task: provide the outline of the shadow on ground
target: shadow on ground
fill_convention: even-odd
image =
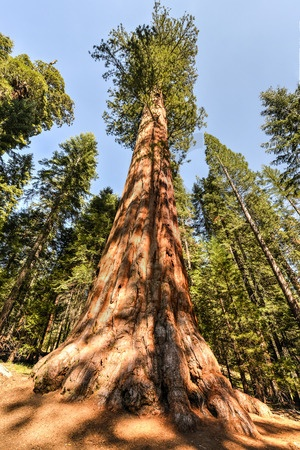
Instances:
[[[193,450],[197,449],[212,450],[226,450],[259,449],[280,450],[284,449],[295,450],[300,450],[300,422],[277,416],[271,419],[263,419],[253,416],[258,429],[261,434],[261,439],[257,440],[237,435],[228,435],[218,420],[214,419],[205,420],[202,427],[194,433],[181,434],[177,432],[167,418],[154,416],[148,417],[139,417],[124,413],[120,415],[98,409],[95,399],[89,399],[82,402],[66,403],[59,393],[51,393],[44,395],[32,393],[32,381],[26,376],[15,374],[11,379],[0,379],[0,450],[59,450],[63,449],[116,450]]]

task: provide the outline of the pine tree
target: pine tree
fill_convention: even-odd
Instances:
[[[194,260],[191,276],[192,285],[191,290],[200,324],[201,331],[212,347],[225,372],[235,387],[243,387],[244,392],[254,394],[261,399],[267,399],[271,402],[297,402],[299,387],[293,376],[297,370],[298,360],[298,330],[275,278],[260,248],[235,199],[233,192],[229,190],[224,175],[220,177],[216,166],[211,165],[208,177],[198,181],[194,188],[194,200],[196,212],[196,221],[207,225],[207,229],[197,227],[197,239],[200,251],[198,258]],[[263,216],[260,223],[266,222],[272,231],[277,228],[278,224],[273,228],[274,221],[259,195],[252,193],[251,206],[255,204],[256,210],[260,210]],[[283,339],[282,334],[289,334],[289,340]],[[282,353],[282,345],[286,349]]]
[[[243,190],[243,187],[238,188],[228,170],[227,165],[230,159],[226,153],[229,153],[225,146],[221,146],[217,139],[212,137],[213,136],[206,135],[206,151],[208,160],[211,158],[215,158],[221,169],[224,173],[233,192],[257,240],[274,274],[290,308],[299,326],[300,326],[300,304],[297,298],[293,294],[277,262],[265,241],[255,221],[249,211],[242,196],[239,191]]]
[[[300,209],[298,205],[299,201],[299,196],[300,195],[296,196],[293,188],[287,186],[287,183],[282,182],[282,178],[278,169],[274,169],[269,166],[263,166],[262,177],[261,181],[266,187],[267,192],[269,192],[270,196],[274,196],[276,200],[282,204],[285,202],[289,203],[298,216],[300,216]]]
[[[292,189],[298,196],[300,189],[300,135],[299,131],[300,117],[300,86],[299,84],[294,92],[290,92],[285,88],[269,89],[261,94],[261,98],[264,109],[261,114],[265,117],[265,122],[262,128],[270,137],[270,141],[262,145],[269,153],[273,153],[276,157],[272,164],[279,165],[283,165],[281,180],[284,186]]]
[[[16,206],[24,192],[24,188],[30,179],[32,171],[32,155],[22,155],[12,152],[6,162],[0,155],[0,233],[8,218]]]
[[[34,268],[38,262],[41,251],[45,246],[51,235],[65,221],[71,218],[80,210],[84,197],[88,195],[91,181],[95,176],[96,156],[97,152],[95,138],[90,132],[71,139],[60,145],[62,151],[58,151],[54,152],[53,158],[49,160],[43,160],[42,164],[46,167],[38,172],[37,179],[34,185],[35,192],[38,192],[40,199],[40,203],[45,210],[45,222],[36,237],[32,247],[29,251],[23,264],[20,269],[10,293],[4,302],[0,316],[0,330],[3,331],[12,310],[21,293],[25,294],[27,288],[34,275]]]

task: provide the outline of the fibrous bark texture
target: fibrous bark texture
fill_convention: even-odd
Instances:
[[[237,394],[223,375],[211,350],[199,333],[190,298],[187,277],[184,267],[173,191],[169,152],[167,144],[167,123],[161,94],[157,93],[152,107],[145,107],[133,156],[118,212],[99,266],[98,274],[89,297],[87,307],[71,335],[62,346],[41,360],[34,368],[35,391],[42,392],[59,389],[71,399],[96,395],[100,405],[115,410],[125,409],[134,413],[169,413],[178,427],[185,430],[195,428],[202,415],[213,415],[223,419],[231,429],[251,435],[255,434],[255,429],[246,409],[255,407],[245,396]]]

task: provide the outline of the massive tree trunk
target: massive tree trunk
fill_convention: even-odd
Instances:
[[[184,268],[169,161],[170,157],[167,142],[167,125],[162,96],[157,92],[153,106],[144,108],[138,136],[122,198],[108,241],[99,265],[98,273],[89,297],[86,309],[67,341],[59,348],[40,361],[34,368],[35,392],[46,392],[61,388],[63,393],[72,400],[95,394],[99,404],[113,410],[124,410],[141,413],[169,413],[178,427],[185,430],[195,428],[203,413],[223,418],[227,426],[236,431],[254,435],[256,430],[246,410],[265,412],[263,405],[235,391],[221,372],[213,353],[199,333],[190,298],[186,272]]]

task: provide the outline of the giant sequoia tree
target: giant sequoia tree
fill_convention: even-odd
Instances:
[[[35,392],[44,392],[59,389],[70,399],[81,398],[93,394],[97,396],[99,404],[114,410],[127,410],[140,413],[170,413],[178,427],[189,430],[195,427],[201,414],[211,414],[223,419],[236,430],[252,435],[256,431],[246,410],[262,406],[234,390],[222,374],[213,353],[199,333],[190,298],[186,272],[184,267],[173,192],[170,149],[186,150],[191,140],[191,134],[201,122],[201,114],[197,113],[193,91],[193,85],[196,78],[195,63],[197,31],[192,18],[188,14],[177,20],[170,18],[168,11],[156,3],[151,26],[138,28],[128,35],[122,27],[112,31],[108,40],[96,47],[93,56],[104,60],[108,70],[106,77],[112,76],[114,84],[108,104],[110,111],[106,116],[109,132],[113,132],[123,144],[131,146],[135,142],[131,164],[117,214],[98,268],[98,273],[89,296],[86,308],[70,336],[63,345],[40,361],[34,368]]]

